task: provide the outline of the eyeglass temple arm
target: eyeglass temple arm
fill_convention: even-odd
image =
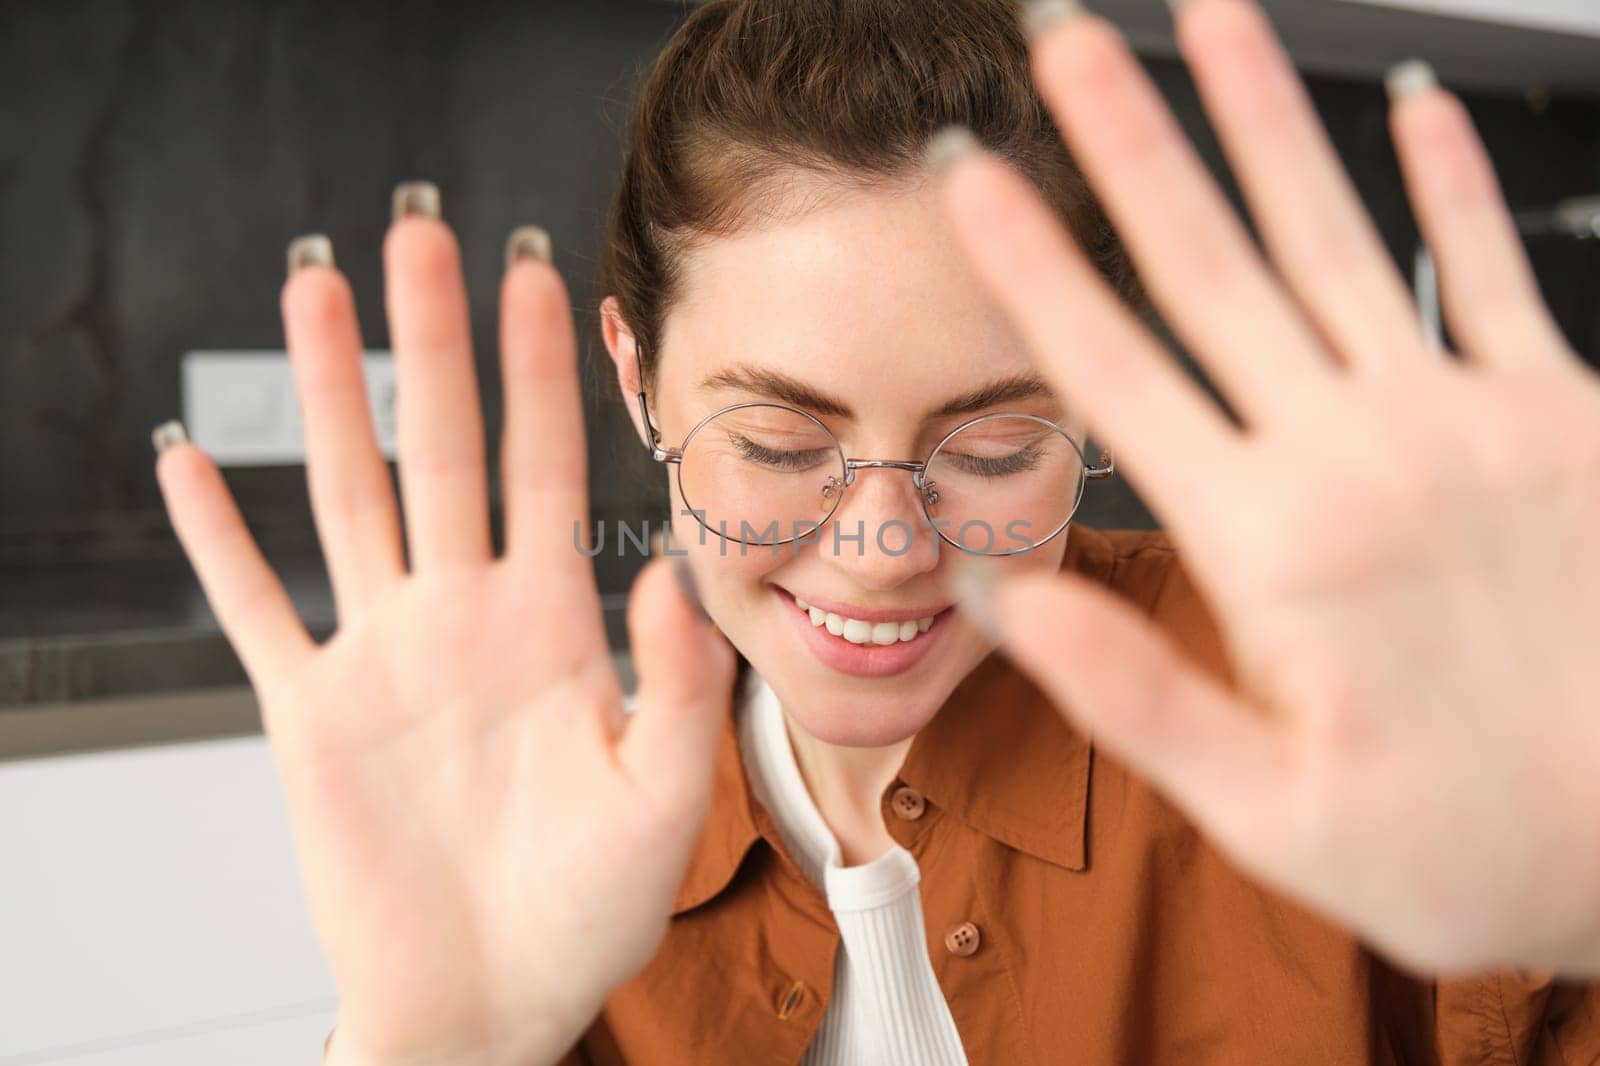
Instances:
[[[642,368],[641,344],[636,341],[635,348],[636,370],[638,374],[638,388],[636,399],[648,439],[648,444],[652,459],[659,462],[681,462],[681,454],[675,450],[662,449],[660,434],[651,421],[644,389],[644,379]]]
[[[1100,461],[1094,465],[1087,466],[1085,476],[1090,479],[1104,479],[1112,477],[1115,471],[1115,459],[1110,451],[1102,447],[1100,451]]]

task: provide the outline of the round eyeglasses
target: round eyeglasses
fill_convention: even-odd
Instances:
[[[767,402],[737,403],[711,412],[694,425],[678,448],[665,448],[651,421],[642,384],[637,399],[655,461],[675,464],[682,502],[706,531],[744,545],[774,546],[797,541],[815,542],[862,468],[889,468],[910,472],[927,525],[945,542],[972,555],[1014,555],[1032,551],[1063,532],[1081,501],[1086,480],[1112,477],[1115,463],[1107,452],[1093,466],[1063,427],[1037,415],[1001,412],[978,416],[949,431],[922,461],[848,458],[832,432],[815,416],[789,405]],[[889,550],[907,551],[916,533],[909,523],[893,520],[882,529],[838,536],[862,544],[868,535]]]

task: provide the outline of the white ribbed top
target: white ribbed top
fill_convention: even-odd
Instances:
[[[967,1066],[965,1051],[929,959],[919,890],[920,870],[908,851],[897,844],[869,863],[845,868],[840,847],[809,794],[792,749],[783,712],[771,687],[752,670],[738,719],[740,747],[753,792],[771,814],[778,831],[806,875],[824,892],[841,934],[833,992],[823,1019],[803,1061],[803,1066]]]

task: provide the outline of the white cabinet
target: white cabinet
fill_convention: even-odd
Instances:
[[[0,1066],[261,1066],[316,1062],[336,1011],[335,989],[304,907],[279,786],[264,737],[254,736],[0,763]]]

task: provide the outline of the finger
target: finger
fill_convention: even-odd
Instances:
[[[587,451],[575,334],[568,291],[559,273],[552,267],[549,235],[537,226],[514,230],[507,244],[508,267],[502,284],[501,355],[505,409],[501,470],[505,512],[507,554],[556,565],[572,562],[575,522],[581,528],[587,517]]]
[[[1389,82],[1395,100],[1391,113],[1391,128],[1408,193],[1425,240],[1439,266],[1442,304],[1456,342],[1470,362],[1488,367],[1536,366],[1571,361],[1574,357],[1544,303],[1521,240],[1508,213],[1492,164],[1463,105],[1455,96],[1438,87],[1426,65],[1409,64],[1392,73]]]
[[[1281,740],[1264,718],[1237,702],[1222,686],[1196,668],[1140,610],[1102,585],[1084,579],[1051,575],[1017,575],[994,587],[988,613],[1000,630],[1006,651],[1071,720],[1182,806],[1197,822],[1225,841],[1238,838],[1274,794],[1281,795],[1287,767]]]
[[[457,242],[451,230],[439,219],[438,190],[426,182],[403,183],[395,192],[395,220],[384,242],[386,304],[397,367],[397,454],[412,568],[483,562],[490,558],[484,431],[470,333],[470,319]]]
[[[1060,226],[1029,183],[1008,166],[984,152],[972,152],[949,171],[943,192],[954,230],[984,284],[1020,328],[1047,378],[1117,457],[1164,526],[1179,532],[1223,505],[1216,471],[1230,469],[1238,460],[1244,442],[1225,415],[1146,330]]]
[[[239,657],[257,693],[262,694],[272,679],[289,674],[315,647],[281,582],[263,557],[242,518],[217,466],[201,449],[181,439],[157,455],[156,474],[173,527],[225,635]],[[157,430],[157,448],[169,430],[164,427]]]
[[[368,403],[362,364],[362,345],[349,284],[333,263],[331,243],[320,235],[298,239],[290,245],[290,274],[281,297],[288,352],[300,401],[306,444],[309,494],[341,621],[352,617],[405,573],[398,514],[387,465],[377,440]]]
[[[1178,6],[1177,30],[1180,47],[1272,259],[1342,362],[1358,370],[1379,369],[1401,358],[1430,351],[1418,342],[1424,332],[1408,291],[1328,139],[1305,90],[1261,9],[1251,0],[1192,0]]]
[[[1297,421],[1321,400],[1335,371],[1317,338],[1274,277],[1147,76],[1109,22],[1081,14],[1034,40],[1034,77],[1071,148],[1133,258],[1154,302],[1247,426]]]
[[[631,592],[628,615],[630,645],[638,686],[634,712],[620,745],[619,758],[642,788],[652,791],[664,805],[698,808],[709,800],[710,768],[716,743],[730,710],[735,659],[733,649],[684,592],[672,571],[675,561],[685,566],[681,557],[654,559],[643,568]]]

